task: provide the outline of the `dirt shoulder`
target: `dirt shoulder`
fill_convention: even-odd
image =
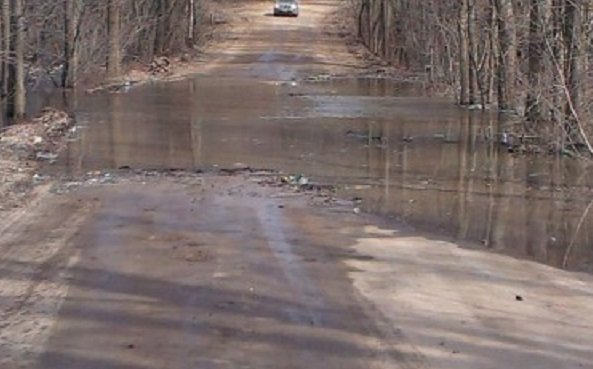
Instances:
[[[38,174],[42,164],[55,161],[66,145],[66,139],[75,132],[73,118],[63,111],[47,108],[36,118],[7,127],[0,134],[0,214],[9,212],[13,209],[25,205],[30,198],[33,189],[36,184],[40,184],[46,180]]]

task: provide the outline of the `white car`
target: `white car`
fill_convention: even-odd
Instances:
[[[299,5],[297,0],[276,0],[276,3],[274,7],[274,16],[290,16],[297,17],[299,14]]]

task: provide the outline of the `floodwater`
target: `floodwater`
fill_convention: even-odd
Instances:
[[[198,76],[187,81],[149,84],[116,94],[99,94],[78,98],[75,110],[80,124],[79,139],[72,143],[62,163],[73,176],[90,171],[121,168],[164,169],[194,169],[241,166],[278,169],[286,173],[302,173],[318,181],[338,185],[343,196],[362,199],[361,208],[403,221],[427,233],[460,241],[468,247],[479,247],[567,269],[593,272],[593,172],[579,161],[545,156],[526,156],[507,153],[503,148],[484,139],[485,135],[500,129],[496,116],[460,110],[446,100],[421,97],[414,85],[378,79],[338,79],[321,82],[272,82],[248,78],[216,78]]]

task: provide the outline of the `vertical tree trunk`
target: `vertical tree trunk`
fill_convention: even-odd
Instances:
[[[120,0],[108,0],[108,49],[107,72],[107,77],[110,79],[115,79],[121,75],[121,45],[120,38],[121,36],[120,31],[121,23],[121,7]]]
[[[24,62],[25,40],[24,36],[25,30],[23,0],[14,0],[14,20],[15,26],[14,49],[15,66],[14,107],[14,118],[19,119],[24,118],[26,109],[25,67]]]
[[[2,96],[7,96],[9,93],[10,64],[11,52],[11,37],[12,39],[11,30],[11,11],[10,0],[2,0],[2,51],[4,55],[2,62],[2,81],[1,92]]]
[[[382,4],[381,0],[374,0],[373,3],[374,4],[373,17],[372,49],[371,49],[374,54],[379,55],[380,53],[382,36],[381,38],[381,28],[383,27]]]
[[[507,111],[515,111],[515,96],[514,91],[516,79],[517,59],[517,38],[512,0],[495,0],[498,16],[499,38],[499,53],[498,86],[498,101],[499,109]]]
[[[542,66],[545,48],[545,18],[547,4],[547,0],[530,0],[529,33],[528,40],[529,44],[528,51],[528,82],[529,84],[527,93],[525,110],[527,121],[531,129],[542,120],[542,108],[540,99],[541,89],[540,82],[543,76],[543,71]]]
[[[79,0],[64,0],[64,67],[62,73],[62,88],[71,88],[75,87],[77,78],[78,58],[77,31],[79,18]]]
[[[368,4],[369,0],[362,0],[360,4],[359,10],[358,13],[358,36],[361,41],[365,44],[366,44],[364,29],[365,27],[365,14],[368,14]]]
[[[168,14],[170,5],[168,0],[156,0],[156,11],[157,23],[155,38],[154,53],[157,55],[163,54],[166,48],[168,34],[169,32],[169,18]]]
[[[476,8],[475,10],[476,0],[468,0],[468,29],[467,33],[468,37],[469,67],[469,104],[476,104],[478,101],[478,87],[479,83],[478,78],[479,78],[478,71],[478,56],[476,36]]]
[[[390,59],[389,53],[389,49],[390,45],[389,44],[390,40],[389,38],[391,30],[391,7],[390,0],[383,0],[383,38],[382,43],[383,47],[381,51],[382,51],[382,56],[387,59]]]
[[[188,26],[187,45],[190,47],[194,45],[195,27],[195,0],[188,0]]]
[[[460,85],[460,99],[459,103],[462,105],[468,105],[470,101],[469,90],[470,79],[469,72],[470,65],[469,54],[469,46],[468,23],[468,13],[469,5],[468,0],[461,0],[459,11],[458,26],[459,48],[459,63]]]
[[[564,50],[563,33],[564,11],[564,0],[552,0],[551,25],[552,23],[552,60],[554,69],[552,83],[553,83],[552,112],[551,117],[554,124],[554,135],[558,140],[556,143],[558,149],[564,147],[566,138],[564,132],[564,114],[563,109],[566,98],[563,87],[564,83],[564,60],[565,54]]]
[[[368,26],[368,33],[367,46],[372,52],[373,48],[373,30],[374,8],[374,1],[372,0],[368,0],[368,20],[367,18],[368,23],[367,28]]]
[[[581,42],[582,38],[581,31],[582,27],[581,20],[582,0],[566,0],[565,7],[565,27],[564,31],[566,55],[565,60],[565,74],[568,93],[568,98],[566,110],[567,117],[569,122],[574,122],[580,114],[582,67],[582,47]]]
[[[497,73],[498,53],[498,26],[496,8],[494,1],[496,0],[490,0],[488,12],[489,25],[488,40],[489,48],[488,67],[487,86],[486,103],[491,104],[494,100],[494,92]]]

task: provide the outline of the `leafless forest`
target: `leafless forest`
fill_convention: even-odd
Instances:
[[[204,18],[203,3],[198,0],[1,0],[1,63],[1,88],[3,116],[9,119],[21,119],[26,111],[26,93],[41,76],[52,81],[58,87],[73,88],[81,78],[92,75],[101,78],[116,79],[122,72],[122,63],[131,62],[149,63],[155,56],[178,51],[193,45],[199,36],[199,26]]]
[[[430,0],[355,0],[358,34],[372,52],[399,66],[423,72],[431,83],[453,87],[458,104],[479,108],[495,108],[502,112],[513,113],[521,118],[520,135],[526,137],[543,138],[552,150],[575,150],[593,153],[593,117],[592,90],[593,54],[592,50],[593,2],[589,0],[462,0],[452,1]]]

